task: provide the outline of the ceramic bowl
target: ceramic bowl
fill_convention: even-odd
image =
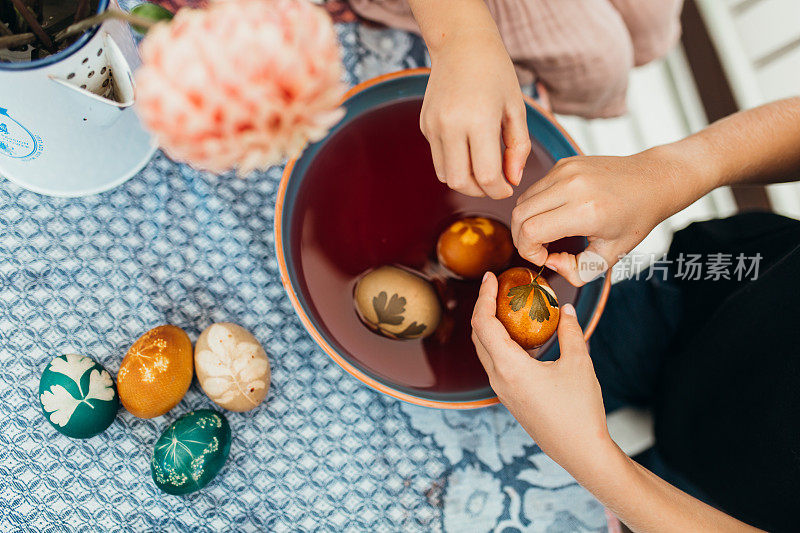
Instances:
[[[403,364],[433,366],[440,376],[457,372],[465,360],[474,366],[479,364],[473,348],[470,354],[454,354],[434,362],[408,358],[405,362],[389,361],[374,364],[376,352],[397,350],[402,344],[387,343],[421,342],[371,339],[367,349],[347,341],[334,322],[358,320],[353,309],[343,301],[335,319],[326,319],[319,309],[319,291],[328,291],[328,286],[308,282],[306,274],[310,266],[302,264],[302,248],[312,245],[304,242],[309,218],[302,215],[308,204],[308,191],[302,186],[310,174],[317,181],[321,173],[314,174],[314,162],[326,161],[325,149],[352,121],[373,110],[395,103],[423,97],[428,79],[428,69],[415,69],[381,76],[355,86],[345,97],[346,116],[323,140],[308,145],[300,156],[287,164],[280,184],[275,213],[276,248],[282,281],[291,301],[303,324],[317,344],[341,367],[367,385],[390,396],[418,405],[440,408],[465,409],[492,405],[499,402],[486,381],[474,386],[443,390],[413,382]],[[531,100],[526,102],[528,127],[537,157],[549,162],[544,170],[559,159],[579,154],[579,149],[548,112]],[[610,280],[605,275],[577,290],[565,286],[561,303],[572,302],[588,339],[600,318],[610,287]],[[472,200],[466,209],[479,214],[489,212],[508,223],[515,199],[496,201],[484,198]],[[456,193],[442,186],[442,190],[425,200],[442,215],[444,225],[448,216],[458,215],[448,211]],[[354,191],[353,199],[346,202],[332,199],[330,224],[341,223],[349,204],[365,197],[362,191]],[[540,359],[551,360],[558,358],[558,345],[554,340],[534,354]],[[574,253],[585,247],[585,237],[575,237],[565,246]],[[367,146],[347,154],[346,161],[369,156]],[[418,112],[404,123],[416,129],[420,143],[425,141],[418,131]],[[463,312],[456,318],[458,327],[467,328],[470,319]],[[537,179],[539,175],[524,179],[519,193]],[[388,210],[398,198],[383,199]],[[370,254],[370,246],[365,243],[361,253]],[[331,168],[330,179],[336,179],[335,171]],[[438,185],[430,167],[431,180]],[[387,123],[386,129],[399,126]]]

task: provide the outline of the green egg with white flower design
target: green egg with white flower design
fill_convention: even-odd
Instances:
[[[119,399],[113,379],[103,366],[88,357],[75,354],[56,356],[46,367],[40,379],[39,392],[39,399],[44,415],[57,431],[70,437],[83,439],[97,435],[109,427],[115,418],[119,407]]]
[[[187,494],[203,488],[217,475],[224,465],[228,457],[231,441],[231,429],[224,415],[213,410],[202,409],[188,413],[177,420],[164,431],[155,444],[151,464],[151,474],[156,485],[164,492],[175,495]]]

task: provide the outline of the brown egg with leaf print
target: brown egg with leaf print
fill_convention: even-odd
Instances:
[[[454,222],[444,231],[439,236],[436,249],[439,262],[447,269],[459,276],[468,279],[476,279],[482,277],[485,272],[499,270],[508,264],[513,254],[513,242],[510,230],[503,224],[495,220],[483,217],[465,217]]]
[[[524,267],[516,267],[503,272],[498,279],[497,311],[496,315],[514,341],[527,350],[541,346],[556,332],[560,314],[556,294],[542,275]]]
[[[440,321],[442,312],[440,302],[431,283],[416,274],[394,266],[382,266],[364,275],[357,283],[354,294],[355,306],[358,316],[364,324],[377,333],[389,338],[402,340],[428,337],[435,331]]]

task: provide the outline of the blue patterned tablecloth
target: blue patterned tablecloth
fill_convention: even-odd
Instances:
[[[502,407],[466,412],[439,411],[408,405],[374,392],[337,367],[312,341],[301,326],[279,281],[273,238],[274,201],[281,168],[245,179],[201,174],[158,155],[141,173],[114,191],[83,199],[54,199],[30,193],[0,178],[0,531],[392,531],[605,531],[605,510],[565,472],[542,453]],[[214,407],[195,382],[182,402],[165,416],[143,421],[122,410],[107,432],[83,442],[59,435],[42,416],[37,399],[38,380],[44,366],[54,355],[72,352],[92,356],[115,375],[126,349],[143,332],[164,322],[182,326],[194,340],[202,329],[214,321],[235,321],[253,332],[267,350],[273,370],[271,389],[265,404],[250,413],[227,413],[234,434],[229,461],[209,487],[183,498],[160,493],[150,478],[149,459],[155,439],[170,422],[193,408]],[[425,63],[424,47],[418,39],[402,32],[343,25],[339,29],[350,83],[388,72]]]

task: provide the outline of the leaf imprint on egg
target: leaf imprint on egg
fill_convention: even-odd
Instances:
[[[401,332],[397,336],[400,338],[405,338],[414,337],[422,334],[426,330],[427,326],[426,324],[418,324],[415,320],[407,327]]]
[[[379,331],[384,331],[379,325],[384,324],[395,326],[403,323],[406,301],[405,297],[401,297],[396,293],[389,297],[386,291],[381,291],[377,296],[373,297],[372,303],[377,316],[377,326]],[[386,333],[401,339],[415,337],[420,335],[426,330],[427,325],[423,323],[419,325],[415,320],[402,331],[396,334],[387,331]]]
[[[492,224],[488,219],[482,218],[476,218],[472,219],[465,219],[455,222],[451,227],[451,231],[461,234],[459,238],[462,243],[466,245],[474,245],[480,240],[482,236],[488,237],[494,233],[494,228]]]
[[[377,296],[373,297],[373,307],[376,313],[379,324],[400,325],[404,319],[403,313],[405,312],[406,299],[395,293],[389,298],[385,291],[381,291]]]
[[[543,322],[549,319],[551,314],[547,304],[553,307],[558,307],[558,303],[554,296],[536,281],[539,277],[538,274],[529,284],[512,287],[509,291],[507,296],[511,298],[510,305],[511,309],[515,312],[519,311],[523,308],[532,292],[533,296],[529,312],[529,315],[532,320],[539,322]]]
[[[215,324],[210,327],[208,334],[208,348],[199,351],[196,360],[198,367],[203,368],[207,376],[202,386],[207,395],[218,404],[224,406],[238,397],[242,397],[255,407],[260,401],[255,400],[256,392],[266,388],[267,384],[264,378],[269,366],[268,361],[260,346],[249,341],[237,341],[230,329],[221,324]]]
[[[42,393],[40,398],[44,411],[50,414],[50,419],[52,423],[62,427],[66,426],[77,408],[82,402],[92,409],[96,409],[88,400],[112,401],[115,395],[112,379],[106,370],[91,369],[88,391],[84,393],[80,384],[81,376],[95,364],[91,359],[77,355],[67,355],[65,360],[57,357],[51,365],[51,371],[66,375],[78,385],[80,397],[76,397],[61,385],[54,385]]]

